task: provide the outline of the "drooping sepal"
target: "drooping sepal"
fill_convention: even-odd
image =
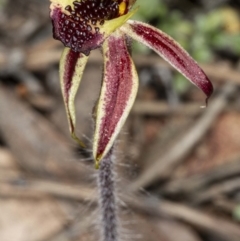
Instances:
[[[76,137],[75,130],[76,121],[75,112],[75,106],[74,102],[75,98],[79,85],[80,84],[83,72],[88,59],[88,57],[81,53],[77,53],[68,48],[65,48],[62,54],[60,62],[60,82],[65,106],[69,125],[69,127],[72,138],[76,140],[80,146],[84,147],[85,146],[83,142]]]
[[[93,145],[93,153],[96,163],[96,167],[98,167],[100,161],[108,152],[111,148],[125,121],[130,111],[136,96],[138,88],[138,78],[134,64],[129,54],[126,39],[123,33],[117,32],[109,37],[103,44],[104,70],[103,81],[100,96],[95,110],[96,122]]]
[[[129,21],[120,28],[133,39],[138,41],[152,49],[163,58],[168,62],[182,74],[191,82],[201,89],[206,95],[208,99],[211,95],[213,91],[213,87],[210,81],[206,75],[196,62],[178,43],[165,33],[160,30],[145,23],[137,22],[139,21],[127,20]]]

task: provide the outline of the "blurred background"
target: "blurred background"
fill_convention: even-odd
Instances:
[[[154,53],[140,44],[133,44],[133,56],[140,78],[140,87],[135,105],[119,138],[116,150],[116,159],[119,199],[122,206],[120,211],[123,240],[172,241],[240,241],[240,235],[240,83],[240,0],[234,0],[138,0],[137,5],[141,6],[135,18],[149,23],[161,29],[177,40],[200,64],[214,84],[215,91],[210,100],[207,108],[199,108],[205,105],[205,96]],[[98,50],[92,52],[76,99],[77,117],[77,133],[88,145],[87,150],[80,150],[70,137],[58,79],[58,64],[63,47],[60,43],[52,39],[51,24],[49,17],[49,0],[0,0],[0,208],[0,240],[5,241],[85,241],[98,240],[96,198],[96,173],[91,156],[91,140],[93,131],[92,110],[98,97],[101,80],[102,59]]]

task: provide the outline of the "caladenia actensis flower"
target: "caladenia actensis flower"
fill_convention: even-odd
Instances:
[[[93,154],[97,168],[99,163],[110,150],[126,119],[134,102],[138,88],[138,78],[135,67],[129,52],[130,39],[138,41],[152,49],[180,72],[190,81],[202,90],[206,95],[208,99],[213,91],[212,85],[208,78],[199,66],[179,44],[174,41],[171,37],[159,30],[145,23],[129,20],[138,9],[133,7],[135,0],[80,0],[76,1],[66,0],[51,0],[50,13],[53,25],[53,32],[54,38],[60,40],[65,46],[60,63],[60,78],[62,91],[69,123],[71,135],[81,146],[85,145],[76,137],[75,130],[75,110],[74,101],[77,90],[81,81],[81,78],[91,50],[98,48],[102,49],[104,67],[101,91],[95,110],[95,127],[93,141]]]

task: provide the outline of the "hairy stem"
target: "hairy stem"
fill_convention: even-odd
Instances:
[[[110,152],[101,160],[100,165],[98,178],[99,206],[101,214],[101,241],[119,241],[118,232],[117,206],[115,188],[115,180],[114,169],[113,156],[113,152],[111,149]]]

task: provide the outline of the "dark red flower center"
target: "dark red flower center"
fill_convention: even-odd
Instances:
[[[65,46],[70,47],[73,51],[78,52],[82,52],[88,54],[90,50],[98,47],[96,43],[97,43],[101,36],[99,32],[100,27],[104,24],[105,20],[108,20],[116,18],[122,14],[119,10],[119,4],[126,1],[120,0],[83,0],[79,1],[73,1],[73,9],[71,6],[67,6],[65,9],[67,13],[63,13],[60,9],[56,9],[52,17],[53,21],[53,37],[61,41]]]

